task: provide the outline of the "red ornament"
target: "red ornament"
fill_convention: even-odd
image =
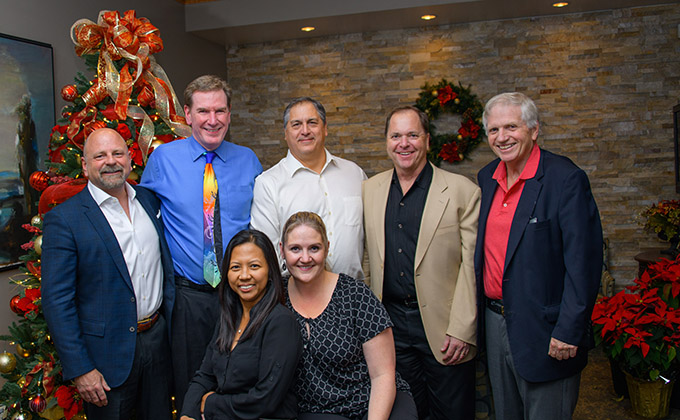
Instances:
[[[48,186],[49,177],[46,172],[40,171],[35,171],[30,175],[29,179],[29,183],[31,187],[38,191],[44,191]]]
[[[10,299],[10,309],[15,313],[19,314],[23,314],[23,310],[19,309],[18,304],[21,299],[21,295],[16,295]]]
[[[43,396],[39,394],[32,398],[29,402],[29,408],[34,412],[39,413],[46,409],[46,401],[44,397],[41,397]]]
[[[73,102],[78,96],[78,94],[77,89],[75,85],[65,85],[61,90],[61,95],[64,100],[69,102]]]

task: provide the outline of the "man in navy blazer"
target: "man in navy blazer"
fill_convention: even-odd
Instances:
[[[482,195],[475,259],[478,299],[480,338],[485,336],[490,377],[497,419],[571,419],[578,397],[580,374],[587,362],[587,353],[592,344],[590,318],[600,281],[602,261],[602,230],[599,215],[586,174],[567,158],[539,148],[536,142],[539,133],[538,112],[533,100],[520,93],[504,93],[494,97],[486,104],[483,120],[490,147],[499,158],[482,169],[477,176]]]
[[[174,273],[160,218],[159,202],[149,190],[128,185],[126,179],[131,171],[131,161],[125,140],[114,130],[106,128],[94,131],[85,142],[82,161],[83,171],[89,180],[86,188],[45,215],[42,263],[42,303],[45,316],[61,362],[64,380],[72,379],[83,399],[87,416],[94,419],[129,419],[135,415],[139,419],[171,419],[171,361],[169,351],[169,325],[174,299]]]

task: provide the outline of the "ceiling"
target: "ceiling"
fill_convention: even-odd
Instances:
[[[557,9],[551,5],[555,0],[209,0],[205,1],[185,0],[185,27],[188,32],[221,45],[230,46],[293,39],[382,30],[410,28],[460,23],[575,13],[669,3],[676,2],[659,0],[569,0],[570,5]],[[426,21],[419,19],[423,14],[433,14],[437,16],[434,20]],[[305,26],[314,26],[316,30],[304,33],[299,29]]]

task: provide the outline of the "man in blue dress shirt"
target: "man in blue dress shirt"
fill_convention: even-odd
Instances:
[[[207,152],[216,152],[212,163],[217,180],[219,201],[219,221],[223,246],[216,260],[221,265],[224,249],[234,234],[248,227],[255,177],[262,172],[261,164],[252,150],[224,140],[230,124],[231,90],[225,81],[216,76],[206,75],[193,80],[184,91],[186,121],[192,128],[192,137],[159,146],[150,156],[140,184],[155,192],[161,202],[161,214],[166,227],[165,232],[173,260],[177,293],[173,317],[171,343],[174,373],[176,408],[180,410],[189,383],[200,364],[218,319],[219,311],[219,300],[216,289],[207,283],[203,274],[203,179]]]

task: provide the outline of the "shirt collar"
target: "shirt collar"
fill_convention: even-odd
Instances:
[[[186,139],[190,141],[189,145],[192,161],[196,161],[197,160],[204,155],[208,151],[192,136]],[[218,148],[214,150],[216,156],[223,161],[226,161],[228,145],[228,141],[223,140]]]
[[[518,179],[525,180],[533,178],[536,174],[540,159],[540,147],[534,142],[530,155],[524,168]],[[507,170],[505,162],[501,162],[497,167],[492,177],[494,179],[500,183],[507,180]]]
[[[115,199],[115,198],[92,183],[88,181],[87,187],[90,193],[95,201],[100,208],[102,203],[110,199]],[[124,185],[127,191],[128,203],[134,200],[136,196],[136,190],[130,186],[126,181]]]
[[[313,172],[312,170],[304,166],[289,150],[287,152],[285,164],[289,177],[293,176],[300,170],[305,170]],[[330,164],[337,165],[337,158],[330,153],[327,149],[324,149],[326,156],[326,161],[321,171],[322,174]]]
[[[431,183],[433,174],[433,170],[429,160],[418,175],[413,185],[414,187],[423,189],[428,188]],[[392,183],[395,183],[400,186],[398,176],[396,170],[393,170]]]

